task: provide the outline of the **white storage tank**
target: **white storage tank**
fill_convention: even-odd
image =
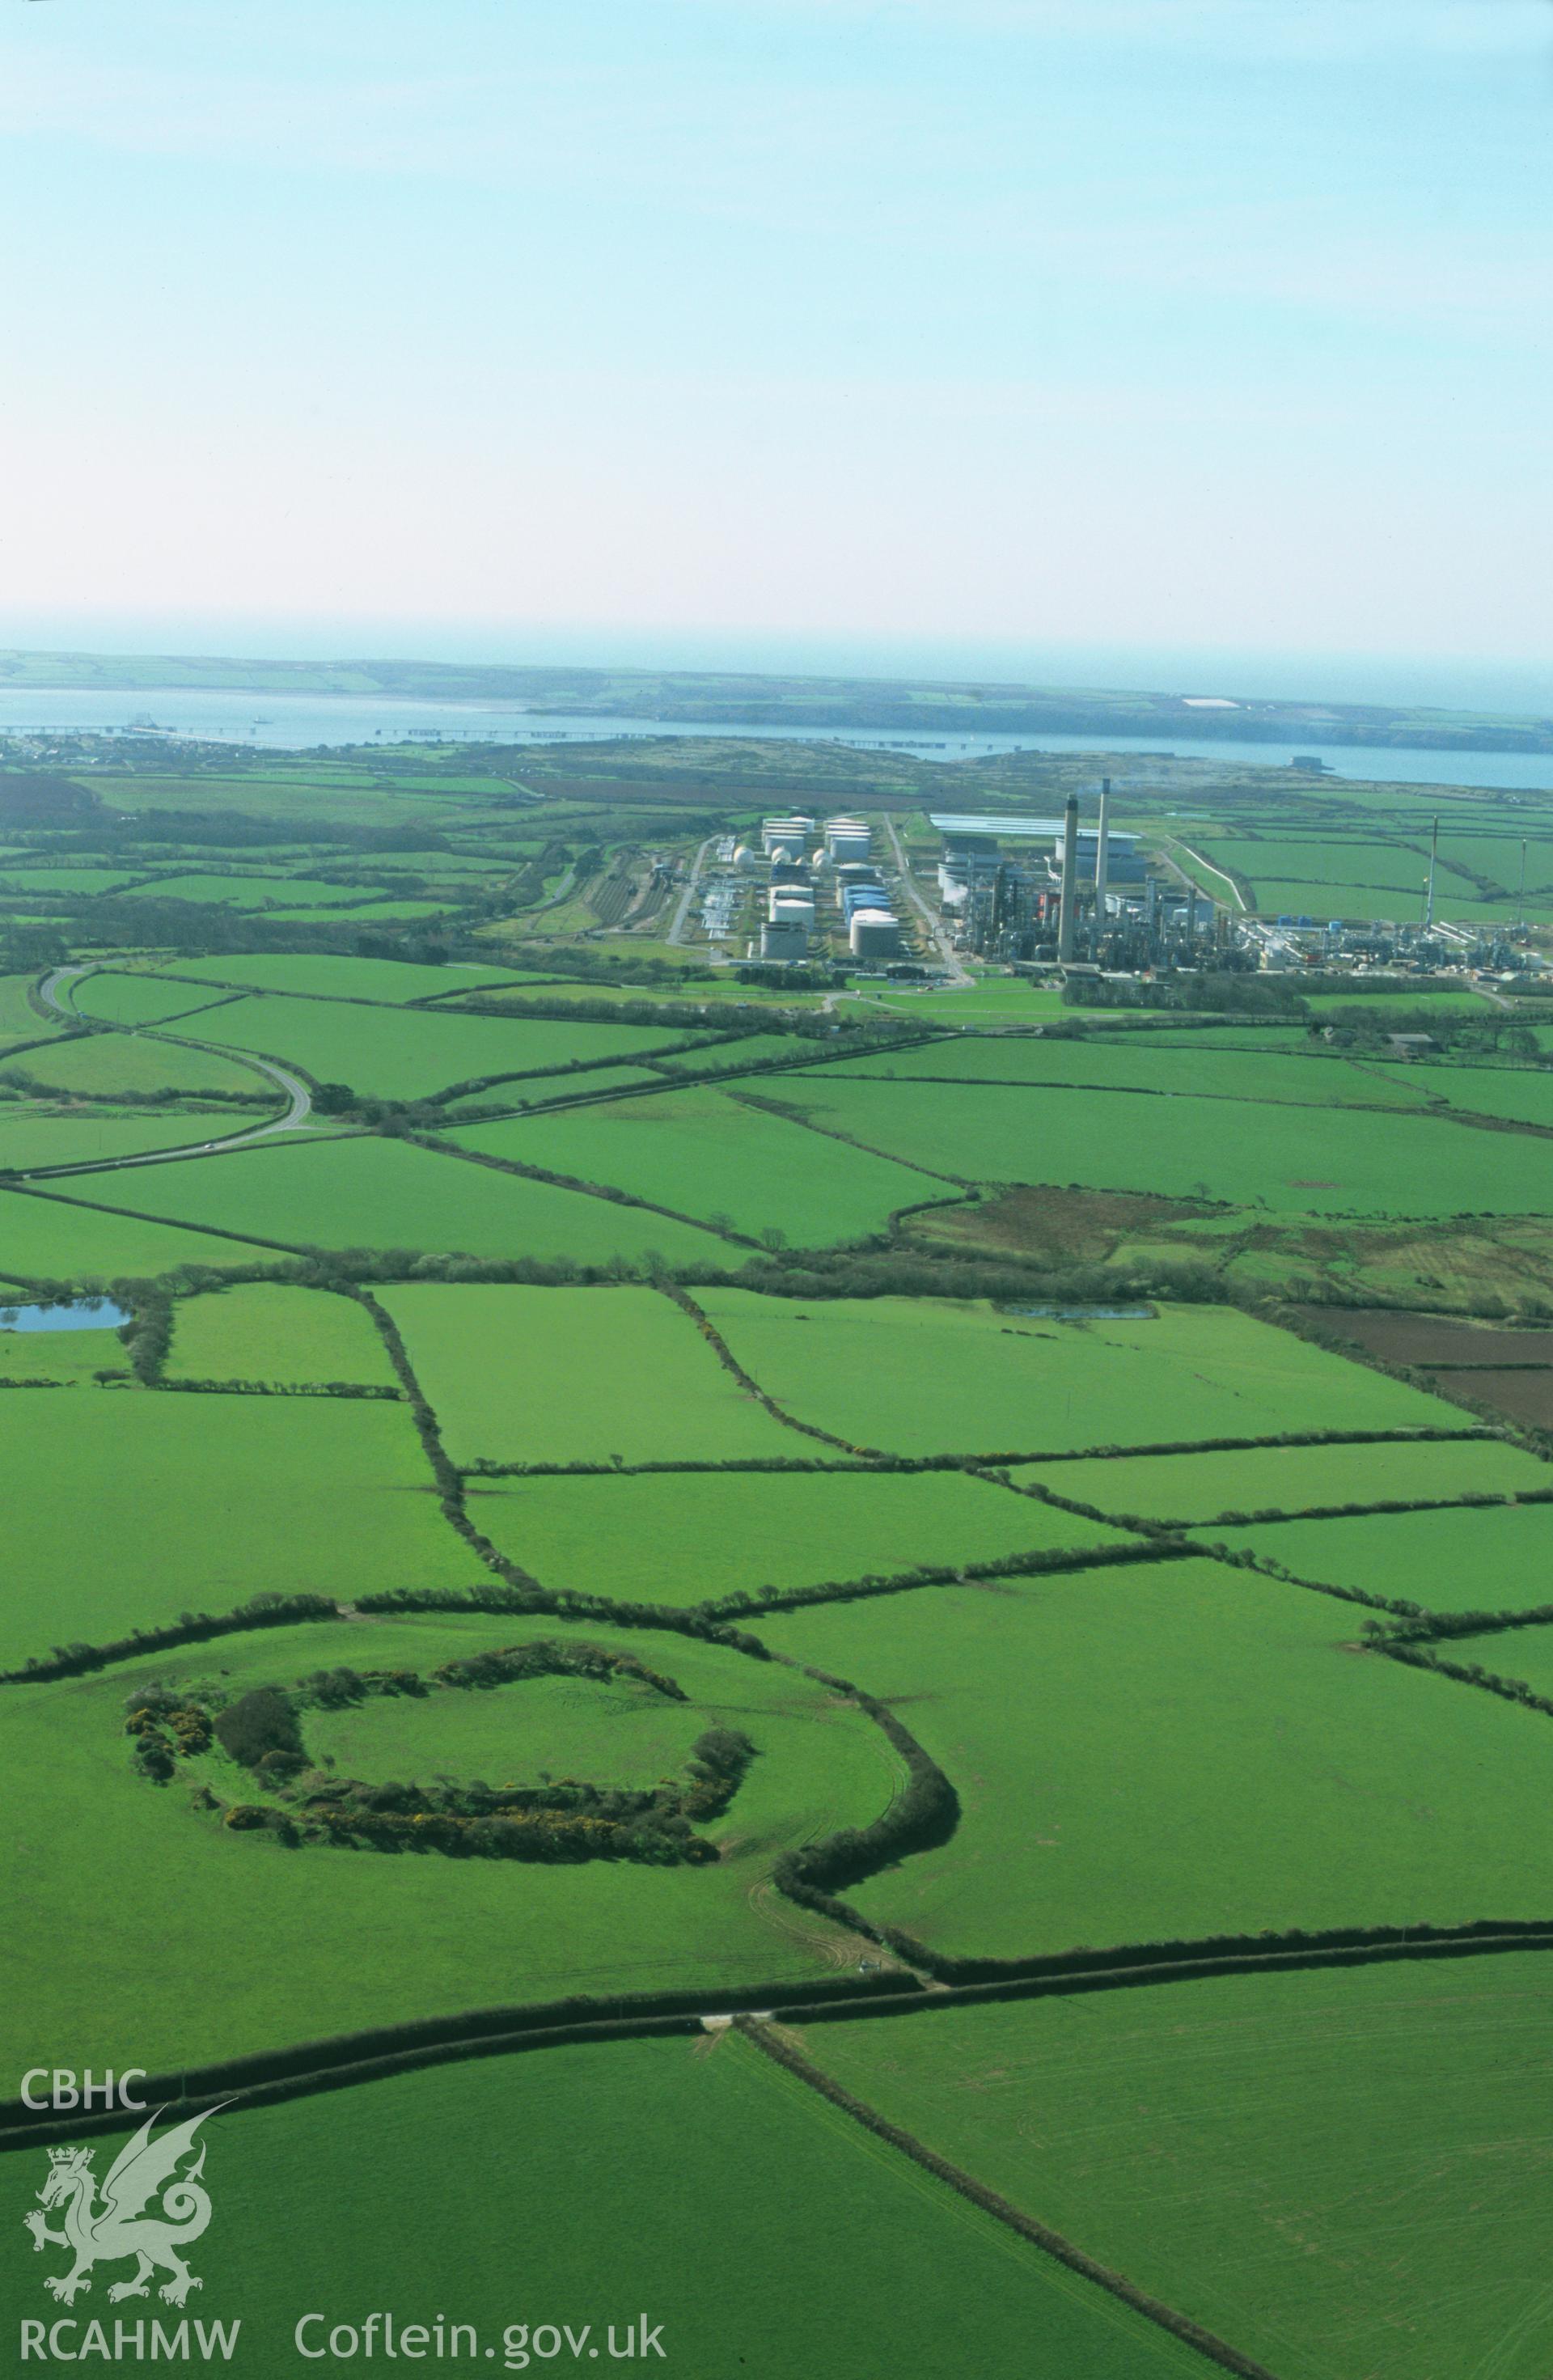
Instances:
[[[850,931],[850,946],[853,956],[859,958],[881,958],[898,955],[901,949],[901,929],[898,919],[890,912],[879,909],[859,908],[853,916]]]
[[[760,941],[760,956],[764,960],[784,963],[801,963],[807,957],[808,935],[802,926],[785,923],[769,923],[762,927]]]

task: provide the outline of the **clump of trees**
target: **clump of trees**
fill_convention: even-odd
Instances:
[[[234,1831],[269,1831],[285,1842],[564,1863],[603,1857],[662,1865],[714,1862],[718,1851],[693,1829],[728,1808],[757,1751],[746,1734],[719,1726],[697,1738],[682,1776],[638,1791],[568,1779],[528,1784],[438,1779],[431,1785],[336,1778],[309,1764],[298,1722],[302,1708],[340,1708],[375,1694],[425,1695],[435,1688],[470,1691],[547,1674],[630,1680],[677,1701],[687,1699],[677,1682],[628,1656],[584,1643],[546,1641],[444,1663],[430,1682],[404,1668],[360,1672],[346,1666],[315,1671],[292,1689],[261,1685],[213,1709],[165,1688],[141,1689],[132,1695],[126,1722],[139,1772],[156,1783],[168,1782],[179,1759],[210,1749],[212,1740],[272,1798],[226,1805],[206,1787],[203,1799]]]

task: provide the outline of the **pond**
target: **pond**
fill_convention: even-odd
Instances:
[[[14,1331],[55,1331],[116,1329],[130,1320],[130,1313],[107,1297],[83,1300],[0,1305],[0,1330]]]
[[[1081,1321],[1157,1318],[1157,1309],[1150,1304],[1094,1304],[1037,1301],[999,1304],[998,1311],[1015,1316]]]

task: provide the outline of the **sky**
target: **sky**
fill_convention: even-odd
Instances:
[[[929,672],[1509,705],[1553,704],[1552,544],[1553,8],[1548,0],[7,0],[0,12],[0,638],[13,645]]]

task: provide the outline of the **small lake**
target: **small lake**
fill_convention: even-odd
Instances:
[[[1083,1321],[1157,1318],[1157,1309],[1149,1304],[1117,1305],[1036,1302],[999,1305],[997,1311],[1011,1316]]]
[[[43,1304],[0,1305],[0,1331],[40,1332],[116,1329],[131,1319],[129,1312],[107,1298]]]
[[[463,702],[382,697],[261,694],[226,689],[56,690],[0,687],[0,732],[126,732],[154,745],[156,733],[280,749],[311,749],[413,741],[520,745],[673,736],[795,740],[899,752],[948,763],[1014,752],[1100,753],[1137,759],[1139,783],[1148,779],[1148,762],[1163,755],[1265,767],[1287,764],[1297,752],[1323,759],[1335,776],[1388,783],[1455,784],[1517,791],[1553,789],[1553,755],[1372,748],[1325,742],[1304,734],[1285,743],[1244,741],[1224,736],[1037,734],[998,734],[679,723],[648,718],[544,712],[513,702]]]

